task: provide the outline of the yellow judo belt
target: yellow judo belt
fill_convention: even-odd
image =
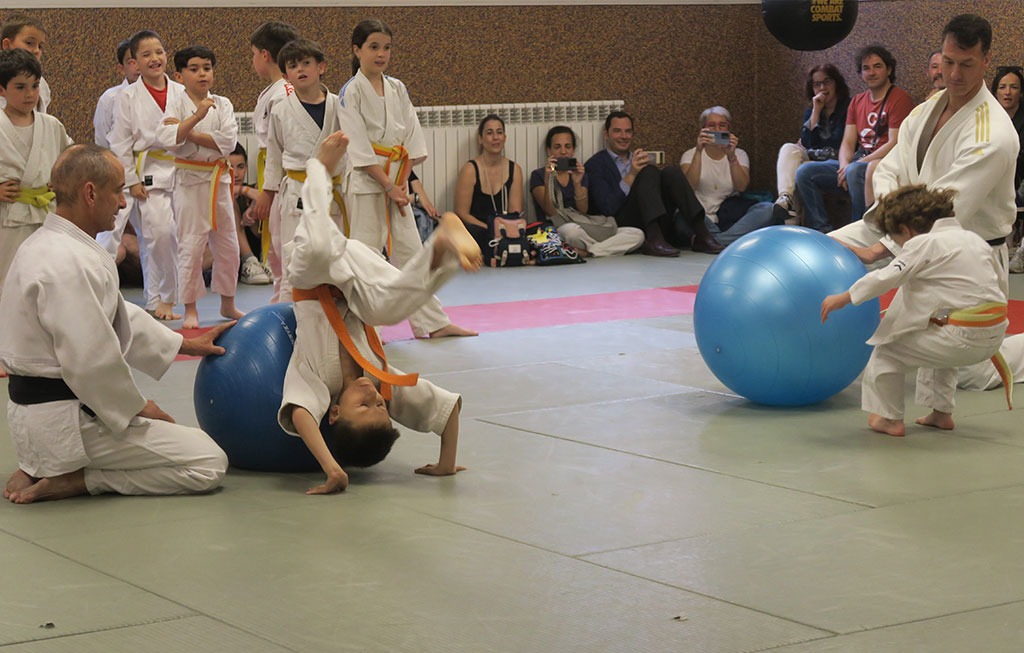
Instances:
[[[42,187],[30,188],[20,187],[18,196],[14,197],[15,201],[39,208],[46,208],[55,199],[55,193],[50,190],[48,186],[40,186]]]
[[[343,221],[343,232],[347,238],[350,233],[350,226],[346,208],[343,196],[336,188],[341,182],[341,175],[332,177],[332,190],[334,201],[339,207]],[[306,181],[307,175],[304,170],[286,170],[286,175],[290,178],[302,184]]]
[[[190,160],[179,158],[173,158],[174,165],[178,169],[201,172],[210,174],[210,216],[212,229],[217,231],[217,195],[219,180],[222,175],[227,174],[233,195],[233,175],[231,175],[229,162],[224,159],[213,161]]]
[[[268,220],[260,220],[258,231],[261,237],[261,260],[266,263],[271,243],[271,234]],[[264,186],[267,151],[267,147],[263,147],[258,150],[257,165],[257,191],[262,192]]]
[[[391,179],[391,165],[393,161],[399,163],[398,173],[395,179],[395,183],[404,182],[407,173],[409,161],[409,154],[406,148],[400,144],[393,147],[387,147],[377,144],[372,144],[374,153],[385,158],[383,169],[386,175]],[[387,230],[386,247],[387,256],[391,257],[392,241],[390,218],[390,199],[385,193],[385,217]]]
[[[991,302],[973,308],[954,311],[950,313],[948,324],[963,327],[976,327],[995,326],[1007,320],[1007,303]],[[998,352],[991,360],[1004,384],[1008,407],[1012,411],[1012,389],[1013,379],[1012,370],[1002,355]]]
[[[145,167],[146,158],[151,158],[162,161],[174,162],[174,157],[165,150],[159,149],[154,149],[135,152],[136,164],[136,175],[142,182],[143,178],[143,171]]]

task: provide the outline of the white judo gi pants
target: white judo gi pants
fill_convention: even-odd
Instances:
[[[136,199],[126,190],[124,194],[126,205],[125,209],[118,212],[113,230],[98,233],[96,237],[97,242],[109,252],[112,257],[116,257],[127,224],[131,223],[137,234],[141,232],[139,208]],[[144,270],[145,266],[145,261],[140,261]],[[142,252],[140,247],[140,260],[142,257]]]
[[[1003,381],[994,365],[987,360],[968,366],[959,368],[957,372],[957,384],[959,388],[971,390],[988,390],[1002,386]],[[1024,333],[1006,336],[999,350],[1012,372],[1015,383],[1024,382]]]
[[[17,251],[21,244],[38,229],[42,226],[42,223],[12,226],[0,226],[0,294],[2,292],[5,279]]]
[[[199,183],[178,183],[174,197],[177,214],[178,268],[178,287],[179,301],[186,304],[194,303],[206,294],[202,264],[208,243],[213,253],[213,267],[210,287],[212,291],[224,297],[233,297],[236,292],[240,260],[238,239],[230,184],[223,180],[217,185],[217,230],[212,229],[210,210],[210,182],[206,180]]]
[[[138,234],[145,289],[146,309],[151,311],[156,309],[158,303],[163,302],[174,306],[177,302],[177,278],[178,274],[176,226],[172,191],[149,188],[147,199],[137,201],[139,216]]]
[[[385,193],[356,194],[351,192],[345,198],[351,229],[350,238],[363,242],[376,252],[381,253],[386,246],[388,227],[385,214]],[[411,209],[406,206],[406,215],[402,215],[395,203],[390,203],[392,243],[390,261],[392,265],[400,268],[423,248]],[[415,337],[425,337],[451,323],[439,300],[434,296],[408,318]]]
[[[270,245],[267,252],[266,263],[270,267],[273,280],[273,295],[269,303],[281,303],[280,293],[286,270],[284,269],[282,261],[283,254],[280,239],[281,222],[279,193],[274,193],[266,226],[270,234]]]
[[[786,143],[779,150],[777,161],[777,194],[788,193],[795,199],[799,196],[796,191],[796,172],[800,165],[809,161],[806,151],[795,143]]]
[[[129,495],[151,494],[157,495],[205,492],[218,486],[226,472],[228,460],[221,448],[202,430],[158,420],[134,417],[125,432],[114,434],[99,420],[82,411],[78,401],[59,401],[31,406],[8,403],[8,422],[19,466],[25,473],[36,478],[58,476],[84,468],[85,485],[91,494],[113,492]],[[61,433],[59,451],[41,450],[29,435],[34,429],[25,421],[45,419],[47,428]]]
[[[292,249],[289,245],[293,239],[302,215],[302,210],[299,206],[303,182],[287,177],[282,182],[281,191],[275,195],[275,202],[278,206],[278,216],[276,232],[274,228],[274,209],[272,205],[270,217],[273,248],[277,249],[282,273],[280,287],[275,283],[275,293],[272,303],[293,301],[291,283],[288,277],[288,266]],[[343,231],[343,222],[340,207],[333,201],[331,207],[331,215],[339,229]]]
[[[938,326],[931,323],[926,330],[905,334],[893,342],[875,346],[862,379],[862,410],[888,419],[900,421],[904,418],[904,381],[906,372],[918,368],[915,403],[941,412],[952,413],[955,406],[955,395],[957,383],[957,368],[987,361],[997,352],[1005,334],[1006,322],[998,325],[985,327]]]
[[[581,225],[573,223],[567,223],[557,227],[557,232],[564,242],[573,247],[586,250],[596,257],[610,256],[629,253],[639,248],[645,240],[645,234],[641,229],[630,227],[619,227],[614,235],[602,241],[598,241],[588,234]]]

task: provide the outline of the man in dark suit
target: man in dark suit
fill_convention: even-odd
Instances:
[[[677,210],[694,235],[691,240],[692,250],[714,254],[719,253],[723,248],[710,234],[705,224],[705,212],[680,167],[673,164],[661,170],[651,164],[649,155],[640,148],[631,151],[633,136],[633,118],[625,112],[615,111],[606,117],[604,133],[607,148],[593,155],[585,165],[589,181],[590,211],[595,214],[614,216],[619,227],[635,227],[643,230],[646,238],[641,250],[645,254],[656,256],[678,256],[679,250],[666,240],[665,234],[676,234],[673,224]]]

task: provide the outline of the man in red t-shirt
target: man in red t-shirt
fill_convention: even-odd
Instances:
[[[797,171],[797,185],[805,206],[805,225],[827,233],[832,228],[825,212],[821,193],[848,190],[851,200],[851,221],[860,220],[866,208],[865,180],[870,162],[881,160],[895,144],[899,126],[915,105],[908,93],[894,85],[896,64],[895,58],[884,48],[878,45],[869,45],[857,54],[857,70],[869,89],[851,99],[847,115],[847,122],[838,160],[804,163]]]

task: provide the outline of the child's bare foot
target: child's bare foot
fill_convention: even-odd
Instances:
[[[884,433],[894,436],[901,437],[906,435],[905,424],[901,421],[888,419],[875,414],[870,414],[869,419],[869,427],[877,432]]]
[[[159,320],[165,320],[165,321],[181,319],[182,315],[173,313],[174,306],[170,304],[162,302],[158,302],[157,307],[150,313]]]
[[[221,308],[220,312],[223,317],[232,320],[236,320],[242,318],[245,314],[237,309],[234,302],[234,297],[221,296]]]
[[[75,496],[87,493],[87,489],[85,485],[83,469],[77,471],[53,477],[43,478],[26,488],[12,493],[8,498],[13,503],[26,504],[41,500],[56,500]]]
[[[186,304],[185,314],[182,326],[183,329],[199,329],[199,320],[197,308],[195,303],[190,304]]]
[[[479,246],[466,229],[463,223],[454,212],[446,212],[439,219],[434,238],[434,250],[435,254],[432,267],[438,267],[441,255],[447,252],[457,256],[463,269],[467,271],[477,271],[483,263],[482,255]]]
[[[916,424],[933,427],[944,430],[952,430],[956,427],[950,413],[934,410],[929,415],[921,417],[916,420]]]
[[[429,338],[458,337],[478,336],[477,332],[466,329],[453,324],[450,324],[429,334]]]
[[[33,478],[19,468],[7,481],[3,494],[3,498],[9,498],[14,492],[18,492],[36,483],[38,479]]]

